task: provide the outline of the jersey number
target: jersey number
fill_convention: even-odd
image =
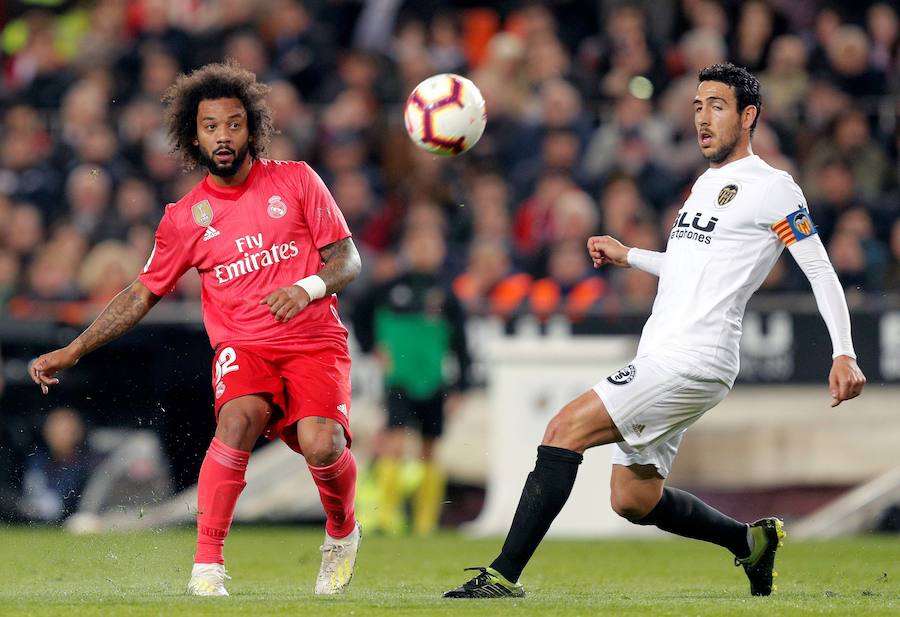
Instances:
[[[215,373],[215,381],[217,385],[226,374],[239,370],[240,366],[234,363],[236,360],[236,354],[232,347],[226,347],[220,352],[216,362]]]

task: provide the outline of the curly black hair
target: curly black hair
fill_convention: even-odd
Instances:
[[[188,74],[180,75],[173,85],[168,88],[161,99],[167,109],[165,120],[168,134],[173,144],[173,152],[179,152],[185,170],[193,170],[200,162],[199,146],[193,144],[197,137],[197,110],[201,101],[222,98],[239,98],[247,113],[250,137],[249,152],[254,159],[264,154],[274,131],[272,114],[266,100],[270,87],[257,81],[253,73],[241,67],[232,59],[225,62],[208,64]]]
[[[737,66],[731,63],[720,63],[708,67],[701,70],[698,76],[698,81],[717,81],[732,87],[735,92],[739,114],[748,106],[755,106],[758,114],[750,128],[751,137],[755,130],[757,122],[762,111],[762,104],[759,80],[745,68]]]

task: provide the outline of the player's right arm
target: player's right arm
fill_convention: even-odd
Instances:
[[[611,264],[621,267],[633,267],[656,276],[660,275],[663,258],[663,253],[636,248],[628,247],[610,236],[594,236],[588,239],[587,247],[596,269],[606,264]]]
[[[123,334],[139,322],[161,297],[152,293],[140,280],[136,280],[116,296],[89,327],[66,347],[45,354],[36,359],[31,366],[31,378],[40,386],[43,393],[47,394],[50,386],[59,382],[55,375],[61,370],[67,369],[77,363],[80,358]]]
[[[92,324],[79,336],[65,347],[40,356],[31,364],[30,373],[33,380],[40,386],[43,393],[47,394],[49,386],[59,383],[56,373],[74,365],[80,358],[126,332],[140,321],[162,296],[172,289],[179,278],[192,264],[186,241],[174,219],[175,205],[169,203],[156,231],[154,248],[139,277],[112,300]]]

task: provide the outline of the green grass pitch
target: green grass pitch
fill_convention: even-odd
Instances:
[[[442,601],[439,593],[464,581],[463,567],[483,564],[495,555],[501,540],[470,540],[449,532],[430,539],[364,537],[355,579],[348,595],[336,598],[317,598],[311,593],[318,565],[322,529],[305,527],[235,527],[225,549],[230,575],[230,598],[194,598],[183,595],[194,551],[192,529],[74,537],[56,529],[16,527],[0,529],[0,616],[183,616],[282,615],[359,617],[366,616],[484,616],[488,615],[541,616],[767,616],[824,615],[843,616],[900,615],[900,537],[878,536],[826,542],[791,542],[790,535],[778,558],[778,591],[771,598],[751,598],[743,572],[734,566],[723,549],[680,539],[649,541],[546,541],[522,577],[530,596],[520,600]]]

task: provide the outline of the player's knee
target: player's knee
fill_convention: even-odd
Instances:
[[[561,411],[556,414],[549,422],[545,432],[542,444],[563,448],[579,452],[583,452],[585,448],[582,439],[579,438],[577,423],[575,421],[574,414],[565,406]]]
[[[653,505],[648,504],[647,500],[628,492],[622,491],[613,491],[611,495],[611,505],[613,510],[616,514],[632,523],[638,523],[652,510]]]
[[[225,412],[220,414],[216,433],[220,438],[224,438],[225,441],[234,440],[242,441],[246,438],[251,437],[254,430],[255,423],[255,411],[251,409],[245,409],[233,408]]]
[[[320,431],[306,438],[301,438],[300,443],[303,454],[308,464],[317,467],[322,467],[330,465],[335,462],[339,458],[346,446],[346,440],[341,429],[339,433],[335,431]]]

